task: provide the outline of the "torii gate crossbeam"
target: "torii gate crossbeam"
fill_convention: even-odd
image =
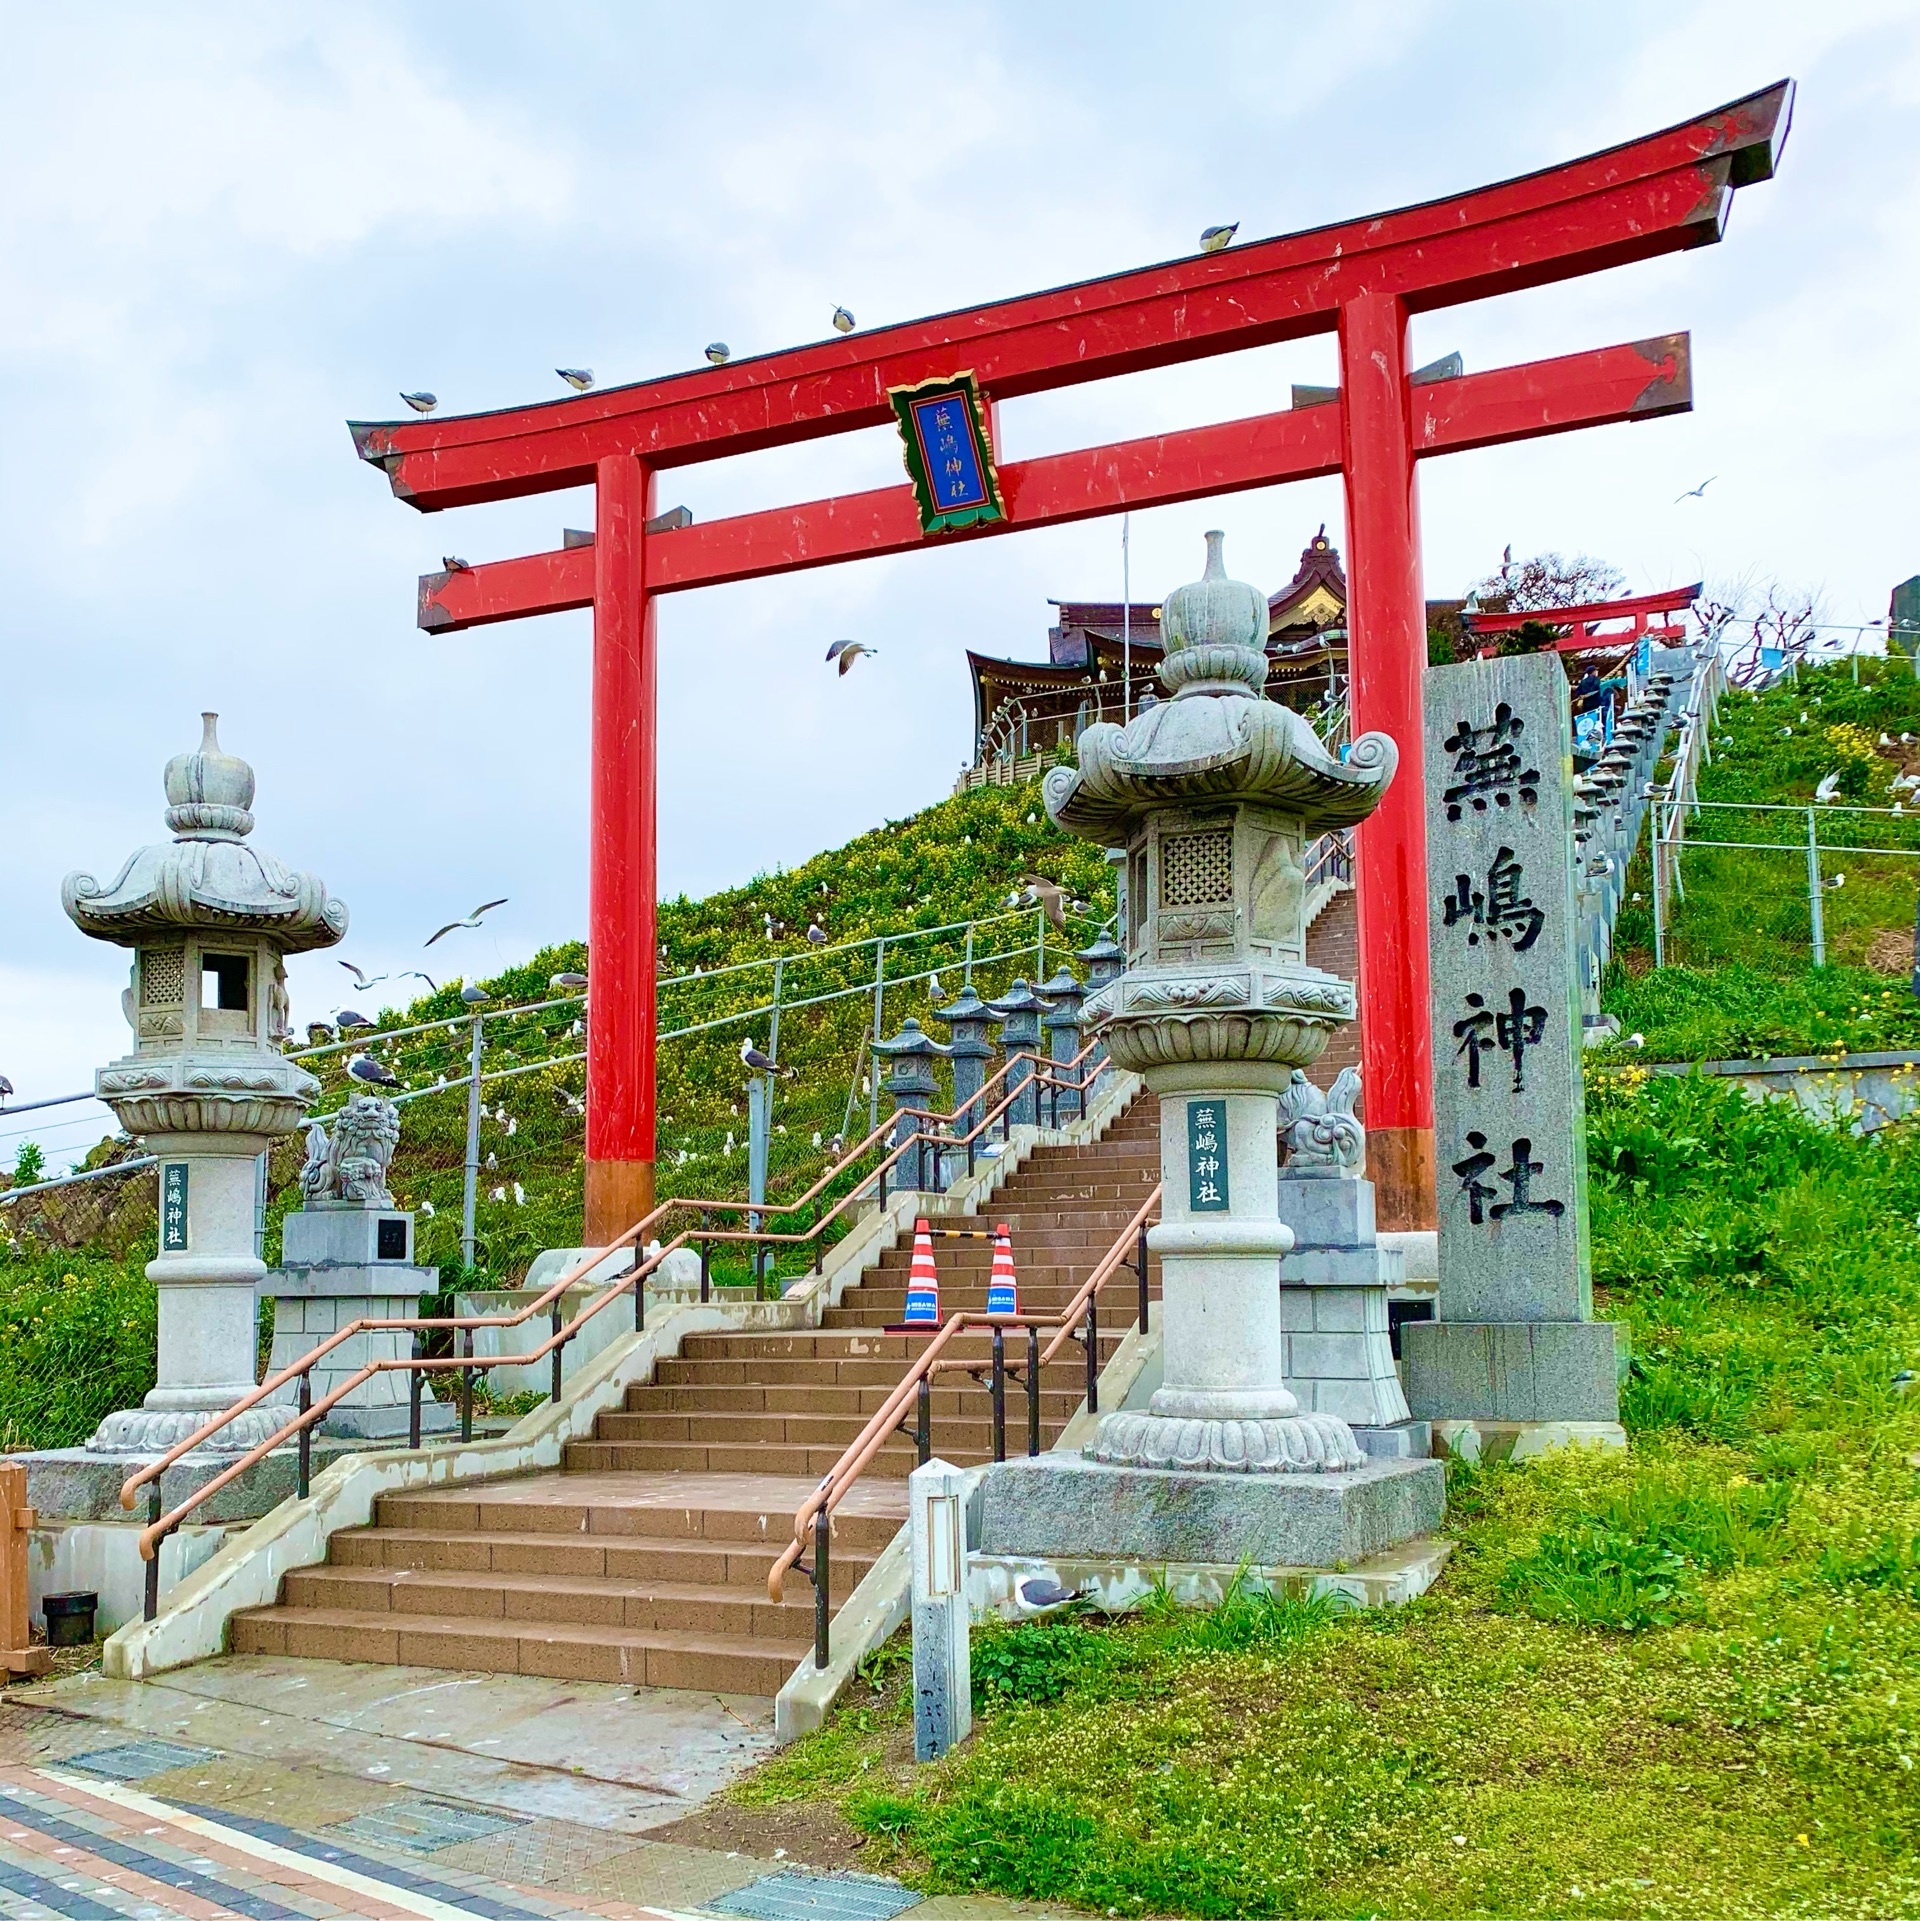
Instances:
[[[888,390],[970,369],[989,403],[1330,330],[1338,334],[1343,385],[1331,404],[1001,466],[1005,521],[936,539],[964,539],[1339,471],[1346,478],[1353,727],[1390,732],[1401,747],[1401,776],[1361,835],[1358,881],[1364,1064],[1372,1164],[1384,1226],[1431,1226],[1433,1159],[1420,707],[1426,645],[1414,463],[1428,455],[1686,409],[1691,396],[1684,334],[1426,385],[1409,381],[1409,316],[1719,240],[1735,188],[1771,178],[1789,123],[1791,81],[1640,140],[1461,196],[1006,301],[534,406],[472,416],[351,426],[361,457],[384,467],[397,496],[423,512],[593,483],[597,493],[593,544],[423,578],[419,624],[441,630],[588,605],[594,607],[587,1240],[609,1239],[647,1209],[654,1189],[655,915],[655,599],[659,594],[923,545],[910,488],[892,488],[676,529],[649,529],[659,470],[892,422]]]

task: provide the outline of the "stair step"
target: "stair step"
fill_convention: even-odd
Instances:
[[[765,1414],[841,1414],[864,1419],[880,1409],[891,1392],[891,1385],[845,1386],[822,1381],[777,1386],[757,1384],[696,1384],[628,1387],[623,1411],[630,1415],[675,1414],[691,1412]],[[934,1418],[963,1415],[979,1405],[977,1388],[935,1387],[930,1397]],[[1070,1417],[1081,1397],[1075,1388],[1042,1386],[1042,1409],[1062,1419]]]
[[[839,1465],[847,1444],[805,1446],[768,1443],[723,1444],[577,1441],[566,1444],[564,1465],[569,1472],[682,1472],[824,1476]],[[867,1466],[866,1473],[886,1479],[904,1479],[918,1463],[914,1442],[902,1435],[882,1444]],[[957,1465],[974,1465],[989,1459],[989,1449],[949,1445],[944,1433],[936,1427],[935,1441],[938,1454]],[[1016,1436],[1024,1439],[1024,1409],[1017,1418],[1011,1405],[1008,1418],[1009,1447],[1012,1451]],[[1043,1448],[1054,1437],[1043,1430]]]
[[[592,1626],[645,1631],[706,1632],[776,1643],[808,1643],[814,1626],[810,1597],[799,1594],[778,1605],[767,1598],[763,1577],[759,1591],[651,1579],[632,1583],[585,1576],[324,1566],[290,1571],[283,1585],[282,1605],[321,1611],[498,1622],[515,1631],[524,1624]]]
[[[362,1613],[349,1610],[274,1606],[236,1614],[232,1622],[234,1652],[528,1675],[764,1696],[775,1696],[805,1652],[785,1643],[692,1631],[618,1629],[547,1622],[497,1623],[465,1618]]]
[[[785,1529],[763,1541],[707,1541],[699,1538],[589,1537],[447,1532],[430,1529],[374,1527],[339,1531],[331,1541],[328,1567],[601,1578],[632,1586],[659,1579],[682,1586],[740,1589],[763,1593],[769,1568],[785,1544]],[[835,1514],[834,1566],[866,1571],[885,1543],[854,1544],[844,1524],[857,1518]]]

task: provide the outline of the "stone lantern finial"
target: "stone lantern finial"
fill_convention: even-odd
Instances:
[[[164,777],[167,800],[166,824],[182,839],[237,839],[250,833],[255,823],[250,809],[255,790],[254,770],[245,760],[224,753],[217,739],[218,713],[209,711],[202,713],[203,740],[195,753],[178,755],[168,762]]]

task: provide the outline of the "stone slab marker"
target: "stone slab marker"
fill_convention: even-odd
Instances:
[[[1546,654],[1434,668],[1425,677],[1425,728],[1439,1254],[1439,1319],[1402,1327],[1407,1395],[1415,1418],[1471,1423],[1572,1425],[1565,1437],[1624,1442],[1617,1423],[1624,1326],[1593,1322],[1588,1228],[1568,690],[1558,656]]]
[[[970,1659],[966,1534],[967,1472],[935,1457],[909,1475],[911,1550],[911,1622],[915,1702],[915,1760],[934,1760],[965,1739],[971,1728]]]

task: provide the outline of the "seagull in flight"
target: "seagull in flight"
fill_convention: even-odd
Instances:
[[[864,656],[876,657],[876,651],[855,640],[844,639],[834,642],[828,649],[825,658],[829,663],[838,660],[838,673],[843,677],[857,658]]]
[[[416,978],[426,983],[430,992],[437,992],[437,985],[431,977],[418,970],[403,970],[390,978],[397,979]]]
[[[360,991],[364,992],[393,977],[386,975],[368,977],[360,967],[346,960],[340,960],[339,964],[354,977],[355,984]]]
[[[436,395],[431,392],[422,390],[413,392],[402,392],[399,396],[410,409],[419,414],[431,414],[439,403]]]
[[[1064,911],[1065,894],[1061,887],[1043,877],[1029,874],[1020,877],[1026,903],[1041,907],[1049,923],[1058,931],[1065,932]]]
[[[740,1055],[742,1064],[755,1074],[771,1073],[777,1070],[775,1062],[755,1045],[749,1036],[741,1042]]]
[[[366,1055],[358,1055],[350,1062],[347,1070],[350,1077],[370,1086],[394,1088],[403,1085],[383,1064]]]
[[[1692,489],[1688,490],[1676,498],[1674,505],[1686,499],[1703,497],[1706,489],[1719,476],[1711,476]]]
[[[485,914],[498,906],[506,904],[509,897],[502,897],[477,906],[469,917],[449,923],[439,929],[423,944],[430,947],[447,934],[460,929],[473,929],[479,927]]]
[[[1209,226],[1202,231],[1199,244],[1202,251],[1210,253],[1222,250],[1230,244],[1237,232],[1238,221],[1230,224]]]
[[[835,305],[832,317],[832,324],[835,330],[843,334],[849,333],[855,329],[856,323],[855,318],[851,312],[843,306]]]
[[[555,369],[557,376],[576,392],[585,392],[593,387],[595,378],[593,370],[589,368],[570,368],[563,367]]]

